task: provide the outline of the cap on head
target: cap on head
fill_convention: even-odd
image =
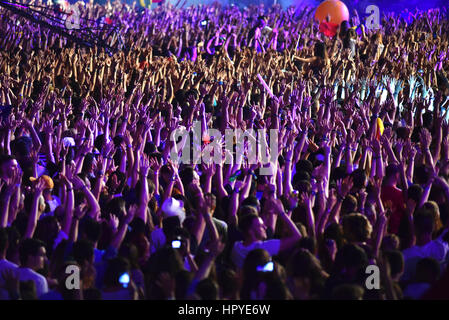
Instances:
[[[47,175],[43,175],[37,178],[31,177],[29,178],[32,182],[37,180],[42,179],[44,180],[46,184],[46,188],[44,189],[53,189],[54,187],[54,183],[52,179],[52,178]]]
[[[176,216],[179,218],[181,225],[185,219],[185,212],[183,206],[183,202],[174,198],[170,197],[166,199],[162,205],[161,209],[163,213],[164,218],[173,217],[171,216]]]

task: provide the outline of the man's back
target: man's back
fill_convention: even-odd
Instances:
[[[234,264],[239,268],[243,268],[244,261],[249,252],[255,249],[263,249],[267,251],[271,256],[277,255],[279,253],[281,240],[277,239],[271,239],[273,240],[260,241],[256,241],[246,247],[241,240],[235,243],[231,254],[231,258]]]
[[[404,261],[404,272],[402,280],[408,280],[412,279],[415,275],[416,269],[416,265],[418,261],[424,258],[432,258],[443,264],[449,250],[449,246],[445,243],[443,243],[440,239],[436,239],[431,241],[424,245],[420,246],[416,245],[403,251]]]
[[[9,300],[9,295],[7,291],[3,288],[4,284],[4,280],[2,276],[3,271],[8,270],[15,270],[19,267],[17,265],[5,259],[0,259],[0,300]]]
[[[22,281],[27,281],[31,280],[35,282],[37,296],[38,298],[42,295],[48,292],[48,286],[46,278],[29,268],[18,268],[17,271],[19,276],[19,280]]]

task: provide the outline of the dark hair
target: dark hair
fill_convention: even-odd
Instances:
[[[195,290],[198,296],[203,300],[218,300],[219,297],[218,292],[218,286],[216,282],[209,278],[208,278],[201,280],[197,285]]]
[[[234,270],[228,268],[224,268],[218,275],[218,283],[221,291],[222,297],[229,297],[233,295],[235,293],[239,291],[240,287],[238,276]]]
[[[63,239],[56,247],[53,251],[51,257],[49,267],[49,271],[52,276],[57,275],[62,265],[64,265],[67,261],[72,260],[73,260],[73,253],[68,250],[70,247],[70,241],[66,239]]]
[[[42,241],[35,239],[26,239],[21,242],[19,249],[20,259],[20,260],[21,265],[26,265],[28,260],[29,255],[30,256],[35,256],[38,254],[39,250],[41,247],[45,247],[45,245]]]
[[[106,138],[105,134],[101,134],[97,136],[94,141],[94,146],[97,150],[101,151],[103,147],[106,143]]]
[[[432,126],[433,118],[433,113],[428,111],[426,112],[424,112],[422,116],[423,122],[423,127],[428,128],[430,130]]]
[[[256,206],[260,205],[259,200],[254,196],[250,195],[250,196],[246,198],[242,201],[241,206],[247,206],[258,207]]]
[[[307,250],[299,249],[292,255],[288,261],[287,266],[287,273],[289,277],[293,279],[297,278],[304,279],[309,279],[311,287],[310,290],[310,294],[314,296],[320,296],[324,287],[325,279],[322,267],[320,262],[312,253]]]
[[[259,216],[253,213],[250,213],[243,216],[242,217],[239,221],[239,228],[243,234],[247,234],[251,228],[252,225],[254,220],[259,218]]]
[[[423,185],[428,181],[429,177],[429,172],[425,165],[416,165],[414,169],[414,181],[416,184]]]
[[[238,211],[238,215],[242,217],[250,214],[257,215],[258,215],[258,213],[257,208],[256,208],[253,206],[244,205],[242,204],[239,209]]]
[[[0,166],[1,166],[5,163],[7,162],[16,159],[13,156],[5,154],[0,154]]]
[[[334,181],[346,178],[348,176],[346,167],[344,166],[340,166],[333,169],[332,168],[330,179],[332,181]]]
[[[312,173],[313,169],[313,165],[311,161],[309,160],[302,159],[297,162],[295,166],[296,172],[299,172],[304,171],[310,174]]]
[[[94,242],[98,242],[101,237],[102,229],[102,227],[100,223],[89,217],[86,217],[80,221],[80,223],[79,230],[80,234],[84,234],[89,241]]]
[[[407,127],[399,127],[396,129],[396,133],[398,137],[399,138],[404,139],[404,140],[409,138],[408,135],[409,131],[408,131]]]
[[[165,293],[163,291],[156,283],[158,278],[161,273],[166,272],[172,277],[176,277],[176,276],[180,271],[184,270],[184,266],[182,258],[178,250],[174,249],[167,246],[163,247],[151,255],[145,266],[143,270],[145,278],[145,283],[146,295],[148,299],[166,299]]]
[[[124,189],[126,185],[126,175],[122,172],[118,170],[115,170],[110,177],[107,182],[107,185],[109,185],[112,176],[114,175],[116,176],[119,183],[119,185],[114,191],[119,193],[123,192]]]
[[[363,242],[368,240],[372,231],[372,227],[366,216],[356,213],[351,214],[347,215],[342,218],[342,222],[344,234],[348,241]]]
[[[319,57],[323,59],[327,58],[327,51],[325,43],[319,41],[315,43],[314,50],[314,56]]]
[[[92,260],[94,256],[94,246],[92,242],[87,240],[79,240],[73,244],[73,256],[75,260],[78,264],[82,266],[86,261],[88,262],[92,261]]]
[[[357,245],[353,244],[347,244],[338,251],[335,259],[334,266],[333,274],[341,274],[345,270],[351,269],[356,273],[364,273],[365,268],[368,264],[368,258],[365,252],[362,248]]]
[[[84,300],[90,300],[88,301],[95,300],[102,300],[102,294],[100,290],[96,288],[91,288],[83,290],[83,296]]]
[[[362,300],[364,295],[364,291],[363,287],[360,286],[355,284],[341,284],[333,289],[332,292],[332,300]]]
[[[7,249],[8,245],[8,233],[6,229],[4,228],[0,228],[0,253],[2,253]]]
[[[421,185],[417,184],[414,184],[410,186],[407,191],[407,197],[413,200],[418,203],[421,199],[422,193],[423,193],[423,189]]]
[[[294,189],[297,190],[301,193],[305,192],[306,193],[310,193],[312,189],[311,183],[310,182],[305,180],[301,180],[294,184]]]
[[[434,231],[435,225],[435,223],[433,215],[429,212],[425,210],[419,210],[416,214],[414,218],[415,233],[419,236],[419,235],[430,234]]]
[[[316,254],[317,246],[316,240],[312,237],[302,237],[299,241],[299,245],[298,243],[299,248],[308,250],[311,254]]]
[[[122,218],[125,213],[126,215],[126,201],[121,197],[115,197],[108,202],[105,209],[105,213],[108,214],[113,214],[119,218]]]
[[[344,245],[345,241],[344,236],[343,229],[341,225],[337,223],[334,222],[330,224],[325,228],[323,239],[331,239],[335,240],[336,243],[338,248],[340,248]]]
[[[388,165],[385,170],[385,178],[390,178],[395,175],[399,173],[399,166],[393,163],[392,163]]]
[[[179,175],[184,186],[185,187],[187,187],[192,182],[194,178],[194,174],[195,170],[191,167],[190,166],[186,167],[179,172]]]
[[[243,281],[241,291],[241,299],[250,299],[251,291],[256,288],[257,284],[260,280],[261,276],[259,272],[257,272],[257,267],[263,265],[269,262],[271,258],[269,253],[263,249],[254,249],[248,253],[244,261],[243,268]]]
[[[46,245],[46,249],[49,256],[53,250],[53,245],[54,241],[58,235],[59,231],[57,219],[53,216],[46,216],[39,220],[37,224],[35,233],[34,237],[39,240],[43,241]]]
[[[381,246],[382,250],[389,251],[393,250],[393,251],[400,248],[400,239],[397,235],[393,234],[388,234],[383,237]]]
[[[295,184],[300,181],[305,180],[305,181],[309,181],[311,180],[311,176],[309,172],[305,171],[298,171],[300,172],[296,172],[293,178],[293,183],[295,183]]]
[[[344,215],[356,212],[357,206],[357,200],[353,195],[349,194],[344,198],[344,199],[341,206],[341,216],[345,216]]]
[[[19,247],[20,239],[21,235],[15,227],[10,227],[6,228],[8,235],[8,246],[7,250],[6,257],[9,260],[13,260],[14,257],[18,251]]]
[[[353,179],[353,186],[358,189],[365,187],[366,181],[367,179],[365,171],[363,169],[359,168],[352,172],[351,175]]]
[[[350,25],[348,21],[347,20],[343,20],[340,24],[340,36],[344,36],[349,31],[353,29],[350,29]]]
[[[120,256],[127,259],[130,263],[131,268],[134,269],[139,269],[139,261],[138,263],[139,257],[139,253],[137,248],[134,244],[130,243],[123,243],[120,247],[118,254]]]
[[[178,272],[184,269],[183,261],[179,251],[170,247],[163,247],[152,254],[147,263],[144,269],[145,273],[156,275],[162,272],[167,272],[173,276]]]
[[[395,276],[399,275],[399,273],[403,272],[404,268],[404,258],[402,252],[398,250],[389,250],[391,251],[387,251],[384,253],[386,258],[387,259],[390,266],[391,272],[391,276],[395,277]]]
[[[176,283],[175,288],[175,295],[177,300],[183,300],[187,299],[187,297],[188,291],[193,279],[194,275],[194,274],[186,270],[181,270],[176,274],[175,279]]]
[[[429,282],[431,283],[435,281],[439,278],[441,271],[439,262],[433,258],[423,258],[418,261],[416,267],[416,277],[419,282]]]

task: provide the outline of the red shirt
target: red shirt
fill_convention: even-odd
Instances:
[[[336,35],[338,29],[338,25],[330,22],[322,21],[324,22],[321,22],[319,27],[319,31],[326,35],[328,37],[332,37]]]
[[[404,213],[405,213],[405,203],[403,198],[403,194],[401,190],[395,187],[389,186],[383,186],[381,190],[381,199],[383,203],[385,209],[391,209],[391,215],[389,219],[388,231],[391,233],[397,234],[399,229],[400,223]]]

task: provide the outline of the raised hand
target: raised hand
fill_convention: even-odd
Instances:
[[[353,180],[351,176],[345,177],[347,178],[337,180],[337,191],[339,196],[343,198],[346,197],[346,196],[352,188],[353,186]]]
[[[41,178],[40,179],[39,178],[34,186],[34,191],[36,195],[41,195],[42,193],[45,189],[47,185],[45,180]]]
[[[107,158],[108,156],[109,158],[114,150],[114,145],[113,141],[111,141],[103,146],[102,153],[103,157]]]
[[[219,256],[223,251],[225,247],[225,243],[223,243],[220,239],[216,239],[218,240],[212,242],[208,245],[208,249],[211,255],[212,255],[215,257]]]
[[[312,208],[312,199],[313,197],[311,193],[306,192],[302,192],[301,195],[302,202],[308,207],[306,208]]]
[[[162,162],[160,162],[154,157],[153,157],[149,159],[149,164],[151,169],[155,172],[159,172],[159,171],[162,166]]]
[[[79,190],[85,187],[86,186],[84,182],[79,176],[75,175],[72,178],[71,182],[72,182],[75,189],[78,190]]]
[[[112,214],[110,214],[109,217],[108,224],[111,229],[114,233],[118,231],[117,230],[119,225],[119,220],[117,216]]]
[[[138,205],[136,204],[134,204],[130,206],[124,219],[124,223],[126,224],[130,224],[133,220],[138,209]]]
[[[376,197],[380,199],[381,194],[382,180],[383,179],[377,178],[372,178],[374,179],[370,179],[371,184],[373,188],[373,192]]]
[[[146,177],[148,174],[150,167],[150,162],[149,160],[146,156],[142,156],[140,160],[140,174]]]
[[[211,160],[211,163],[204,163],[203,166],[203,173],[206,174],[207,177],[211,177],[215,174],[216,170],[215,165]]]
[[[425,128],[423,128],[420,134],[420,141],[422,149],[425,150],[429,149],[430,145],[432,141],[432,137],[429,131]]]
[[[449,136],[445,136],[442,143],[442,148],[443,154],[447,157],[449,157]]]

